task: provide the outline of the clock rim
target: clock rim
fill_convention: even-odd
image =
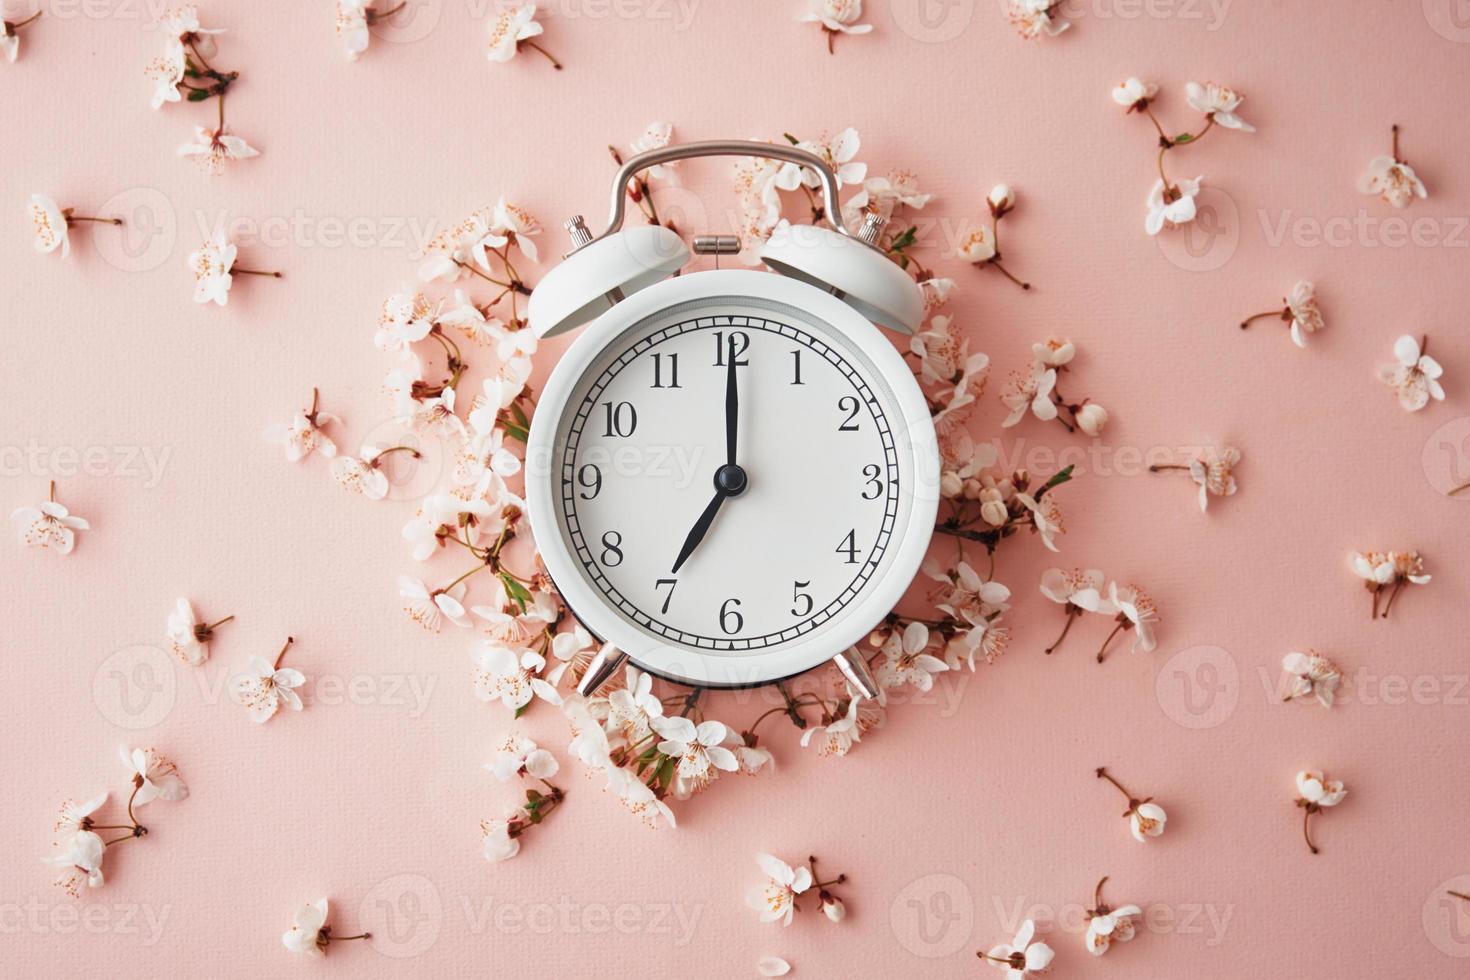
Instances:
[[[588,324],[555,365],[538,400],[527,441],[525,493],[531,527],[548,573],[573,615],[594,635],[622,651],[639,668],[679,684],[715,688],[759,687],[805,673],[859,643],[893,609],[918,574],[931,541],[939,500],[939,456],[937,439],[925,397],[906,362],[878,327],[828,292],[778,274],[753,270],[706,270],[664,280],[625,299]],[[562,534],[557,519],[555,483],[558,471],[556,437],[576,386],[611,341],[639,321],[683,302],[723,296],[771,301],[797,307],[841,333],[867,357],[889,385],[909,444],[912,487],[899,495],[910,499],[906,534],[893,542],[887,571],[825,631],[764,653],[732,658],[681,647],[644,633],[592,585]]]

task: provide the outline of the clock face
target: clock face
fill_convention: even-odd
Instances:
[[[870,612],[878,592],[894,593],[889,577],[899,552],[913,553],[910,524],[915,502],[914,404],[898,396],[893,380],[914,384],[907,369],[878,331],[853,314],[893,358],[884,368],[847,332],[808,310],[755,297],[722,295],[673,304],[596,337],[597,347],[558,393],[549,386],[537,422],[554,395],[560,410],[541,488],[556,528],[542,530],[547,518],[531,500],[539,540],[552,533],[560,547],[544,548],[549,568],[577,616],[655,671],[647,651],[661,650],[683,665],[660,670],[679,679],[749,684],[795,673],[839,652],[871,628],[892,605]],[[921,555],[932,525],[932,513],[923,518]],[[779,656],[798,647],[808,655],[800,662]],[[915,568],[900,569],[900,594]]]

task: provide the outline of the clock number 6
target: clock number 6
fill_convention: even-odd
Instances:
[[[737,610],[741,603],[738,598],[730,598],[723,603],[720,610],[719,621],[722,631],[729,635],[737,634],[743,629],[744,623],[743,615]]]

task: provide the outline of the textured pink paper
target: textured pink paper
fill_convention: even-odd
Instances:
[[[137,4],[48,2],[16,65],[1,65],[4,348],[1,429],[3,511],[42,499],[48,478],[93,526],[70,558],[0,546],[9,695],[0,912],[8,976],[254,976],[274,971],[343,976],[752,976],[758,956],[782,954],[802,977],[984,976],[972,952],[1007,939],[1021,914],[1036,912],[1062,977],[1455,977],[1470,954],[1470,909],[1443,896],[1469,885],[1465,535],[1470,499],[1442,493],[1470,476],[1466,153],[1470,28],[1456,27],[1452,0],[1336,4],[1077,1],[1066,37],[1028,45],[1013,35],[997,2],[869,3],[870,36],[838,38],[833,58],[796,3],[613,6],[566,0],[545,19],[560,73],[531,51],[504,67],[485,62],[479,4],[413,1],[416,27],[382,29],[359,64],[342,60],[329,3],[209,3],[203,21],[227,29],[218,62],[244,71],[229,100],[230,124],[264,153],[212,180],[173,155],[213,106],[149,110],[142,68],[162,43]],[[380,300],[415,270],[411,227],[444,226],[506,191],[549,223],[543,254],[563,251],[559,220],[576,210],[600,227],[611,164],[605,152],[660,117],[685,139],[859,130],[874,172],[907,165],[935,194],[921,258],[960,281],[952,306],[996,367],[977,431],[999,432],[998,386],[1048,334],[1071,336],[1084,350],[1065,389],[1095,396],[1113,412],[1104,455],[1059,495],[1069,519],[1061,559],[1150,587],[1163,613],[1158,652],[1091,660],[1107,624],[1079,623],[1059,655],[1042,657],[1062,617],[1035,589],[1051,558],[1029,540],[1004,550],[996,574],[1016,592],[1016,642],[998,667],[941,681],[930,705],[907,705],[845,761],[800,751],[790,729],[765,728],[781,766],[772,778],[727,781],[680,811],[680,830],[650,832],[569,767],[569,802],[504,866],[482,861],[477,824],[515,799],[482,768],[510,721],[472,696],[466,633],[428,637],[398,612],[394,578],[413,569],[398,533],[410,504],[371,505],[341,492],[318,459],[293,467],[259,436],[321,388],[348,448],[387,422],[383,356],[370,346]],[[152,744],[178,760],[192,797],[147,808],[148,840],[111,849],[106,887],[70,903],[41,863],[57,801],[123,785],[116,743]],[[1206,175],[1209,236],[1149,240],[1142,227],[1154,156],[1151,127],[1112,104],[1108,89],[1132,73],[1161,82],[1166,126],[1194,127],[1182,85],[1214,78],[1241,88],[1255,135],[1221,132],[1172,155],[1173,176]],[[790,929],[761,925],[744,904],[759,849],[849,872],[847,922],[835,927],[807,909]],[[220,690],[226,674],[293,633],[310,704],[259,729]],[[184,259],[219,215],[259,222],[265,241],[238,232],[242,265],[285,270],[281,282],[241,278],[226,309],[195,307]],[[1142,453],[1215,440],[1242,447],[1241,494],[1199,515],[1187,480],[1137,474]],[[1022,195],[1003,232],[1008,265],[1037,284],[1030,294],[942,255],[1000,179]],[[1365,547],[1423,549],[1435,581],[1401,597],[1390,622],[1372,623],[1346,555]],[[1400,333],[1429,333],[1450,400],[1408,416],[1373,376]],[[22,208],[30,192],[130,217],[131,255],[114,228],[78,228],[70,260],[33,254]],[[1432,196],[1401,213],[1357,193],[1354,184],[1395,123]],[[1337,658],[1351,681],[1337,709],[1273,702],[1282,654],[1309,646]],[[184,593],[207,615],[236,614],[204,668],[174,667],[156,653],[172,601]],[[373,928],[375,941],[334,946],[327,964],[296,961],[279,944],[295,904],[327,894],[338,933]],[[1097,962],[1083,950],[1081,913],[1103,873],[1109,899],[1151,909],[1143,935]],[[1298,277],[1317,281],[1330,327],[1300,352],[1271,321],[1238,331],[1241,316],[1272,307]],[[711,164],[662,199],[687,231],[729,231],[725,168]],[[1317,820],[1318,858],[1302,845],[1292,777],[1311,765],[1348,781],[1347,803]],[[1099,764],[1170,810],[1168,834],[1144,847],[1127,837],[1120,798],[1091,774]],[[1001,443],[1043,473],[1081,439],[1028,419]],[[760,694],[715,699],[716,716],[744,723],[770,703]],[[523,727],[560,752],[565,725],[539,708]],[[168,456],[155,484],[140,460]]]

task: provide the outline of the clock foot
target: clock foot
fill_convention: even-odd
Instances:
[[[849,649],[838,654],[831,660],[839,669],[852,687],[865,698],[872,700],[877,698],[879,691],[865,660],[859,655],[854,655]]]
[[[627,654],[610,644],[606,644],[595,656],[577,686],[577,692],[584,697],[590,697],[620,669],[627,659]]]

